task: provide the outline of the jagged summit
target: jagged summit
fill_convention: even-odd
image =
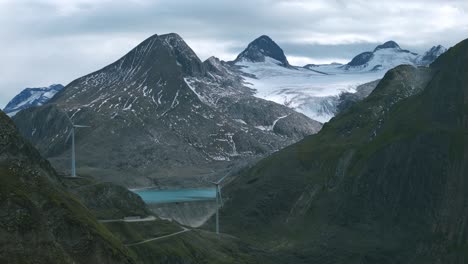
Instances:
[[[390,49],[388,48],[395,49],[401,49],[399,45],[394,41],[390,40],[391,41],[388,41],[383,44],[377,46],[374,50],[375,53],[377,50],[384,49]]]
[[[203,60],[203,64],[217,64],[221,63],[221,61],[218,57],[212,56],[208,58],[204,61]]]
[[[224,75],[226,70],[224,66],[223,67],[223,62],[218,58],[214,56],[211,56],[203,62],[203,64],[206,70],[210,72],[213,72],[217,74],[221,74]]]
[[[265,35],[262,35],[250,43],[244,51],[240,53],[234,62],[236,63],[244,61],[253,62],[264,62],[266,57],[271,58],[281,63],[282,66],[289,67],[289,63],[282,49],[269,37]]]
[[[187,44],[180,35],[173,33],[159,35],[155,34],[149,37],[142,42],[117,61],[96,72],[90,74],[87,76],[95,75],[101,72],[109,72],[109,70],[120,72],[120,77],[124,76],[127,80],[130,76],[136,77],[140,74],[147,73],[148,68],[156,68],[162,71],[172,71],[172,66],[179,66],[185,74],[191,75],[203,74],[202,63],[196,54]],[[169,67],[171,69],[164,69]]]
[[[204,66],[201,61],[195,53],[178,34],[172,33],[160,35],[155,34],[145,40],[115,62],[97,71],[77,79],[72,82],[54,97],[50,102],[53,103],[66,104],[68,109],[73,105],[88,105],[96,107],[100,105],[91,103],[96,100],[102,102],[103,93],[115,94],[111,99],[105,102],[116,105],[121,105],[126,102],[113,102],[113,100],[118,99],[117,93],[121,93],[120,100],[129,96],[136,96],[134,93],[137,89],[139,94],[146,85],[144,94],[147,95],[146,89],[156,91],[155,87],[162,88],[168,92],[168,97],[174,97],[177,89],[173,89],[177,85],[168,85],[179,82],[174,76],[201,76],[205,74]],[[161,100],[157,104],[160,111],[162,105],[167,104],[171,105],[171,100]],[[90,87],[100,87],[99,90],[95,90]],[[75,89],[81,89],[80,93]],[[148,88],[153,86],[153,90]]]
[[[437,46],[433,46],[430,50],[426,51],[422,56],[420,60],[420,64],[429,64],[439,57],[439,56],[447,51],[447,48],[443,47],[445,46],[438,45]]]
[[[195,75],[204,73],[202,66],[201,61],[195,53],[182,38],[178,34],[174,33],[170,33],[168,34],[161,35],[158,37],[162,40],[169,46],[176,56],[177,64],[182,66],[184,72],[191,75],[195,74]]]

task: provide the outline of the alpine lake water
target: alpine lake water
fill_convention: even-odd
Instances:
[[[214,188],[206,188],[202,189],[163,189],[165,190],[155,189],[133,190],[132,191],[141,197],[145,203],[150,204],[164,203],[185,202],[205,200],[212,200],[216,198],[216,193]]]

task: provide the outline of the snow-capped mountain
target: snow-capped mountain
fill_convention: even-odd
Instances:
[[[247,48],[231,63],[237,66],[243,72],[246,84],[253,89],[254,96],[285,105],[315,120],[326,122],[332,118],[338,111],[342,93],[355,93],[358,86],[383,78],[387,70],[402,64],[419,65],[428,65],[446,49],[442,47],[432,49],[422,56],[401,48],[396,42],[390,41],[378,46],[372,51],[359,54],[348,63],[344,65],[337,63],[317,65],[309,64],[302,67],[291,66],[281,49],[270,37],[262,36],[249,44]],[[276,56],[268,56],[272,53]]]
[[[13,118],[19,129],[61,171],[68,172],[70,150],[64,150],[64,142],[69,130],[65,112],[77,123],[91,125],[91,129],[82,129],[76,132],[77,168],[78,175],[90,171],[94,177],[131,186],[144,186],[160,184],[167,186],[192,186],[200,183],[200,175],[217,177],[216,172],[261,157],[295,142],[319,130],[322,124],[282,105],[252,96],[252,90],[244,85],[238,69],[213,57],[203,63],[178,34],[152,35],[120,59],[100,70],[77,79],[68,85],[48,103],[40,107],[22,111]]]
[[[434,46],[422,56],[408,50],[402,49],[395,41],[388,41],[383,44],[378,46],[371,52],[370,51],[362,53],[353,58],[350,62],[340,68],[349,71],[386,71],[400,65],[405,64],[419,66],[425,66],[431,63],[439,56],[447,50],[442,46]]]
[[[40,106],[46,103],[58,92],[64,88],[64,86],[60,84],[54,84],[47,87],[31,88],[27,88],[22,91],[11,100],[6,106],[3,110],[6,113],[11,117],[21,110],[24,109],[35,106]]]
[[[436,45],[438,46],[433,46],[430,50],[426,51],[422,56],[421,55],[418,61],[418,64],[423,65],[428,65],[430,64],[441,55],[447,51],[447,48],[444,47],[440,45]]]
[[[269,59],[275,60],[280,65],[285,67],[289,67],[290,65],[282,49],[269,37],[265,35],[262,35],[250,43],[246,49],[238,55],[234,62],[235,63],[243,63],[254,62],[252,63],[260,62],[264,62]]]

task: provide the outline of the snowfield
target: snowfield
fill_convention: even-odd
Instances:
[[[285,105],[313,119],[323,123],[329,121],[335,114],[338,97],[342,92],[355,92],[356,87],[362,84],[382,78],[386,71],[371,71],[367,72],[359,71],[349,71],[342,69],[335,65],[331,66],[317,66],[312,70],[300,67],[294,68],[288,68],[278,65],[281,63],[271,58],[266,57],[264,62],[253,62],[243,61],[235,64],[241,67],[242,72],[249,74],[244,77],[246,85],[255,91],[255,96],[264,99]]]

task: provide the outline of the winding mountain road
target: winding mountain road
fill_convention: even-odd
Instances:
[[[179,235],[181,234],[193,230],[182,226],[181,227],[183,230],[177,232],[162,236],[151,238],[138,242],[133,243],[125,244],[125,246],[133,246],[142,244],[150,242],[167,238]],[[157,219],[159,219],[153,216],[147,216],[149,217],[134,219],[112,219],[100,220],[98,221],[102,223],[121,222],[140,222],[153,221]]]
[[[147,239],[139,242],[127,244],[124,245],[126,246],[133,246],[142,244],[154,241],[179,235],[186,232],[190,231],[192,230],[184,227],[183,228],[182,226],[183,230],[178,232],[163,236]]]
[[[154,221],[159,218],[157,218],[153,216],[149,216],[144,218],[126,219],[113,219],[101,220],[97,220],[101,223],[120,222],[139,222]]]

